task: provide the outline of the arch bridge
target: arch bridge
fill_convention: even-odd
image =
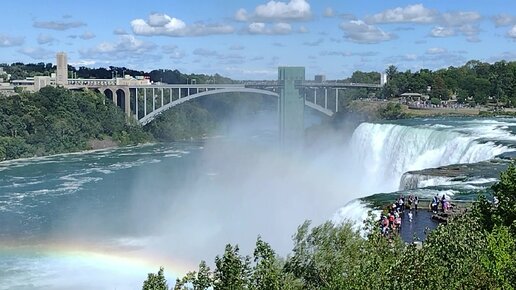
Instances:
[[[117,85],[106,80],[73,84],[69,84],[69,88],[89,88],[98,90],[112,100],[114,104],[122,108],[128,116],[135,118],[142,125],[146,125],[167,110],[188,101],[201,97],[218,94],[233,93],[249,93],[273,96],[278,98],[278,108],[280,124],[280,136],[282,140],[292,140],[301,138],[304,131],[304,107],[306,106],[330,117],[339,110],[339,95],[341,90],[352,88],[370,88],[377,89],[383,87],[379,84],[368,84],[325,82],[318,83],[305,81],[305,67],[279,67],[278,72],[278,81],[250,82],[235,84],[181,84]]]

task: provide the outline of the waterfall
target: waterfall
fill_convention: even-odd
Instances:
[[[380,124],[364,123],[355,129],[350,142],[352,156],[351,161],[355,169],[360,171],[362,187],[368,192],[384,192],[397,190],[404,172],[461,163],[474,163],[491,159],[497,155],[509,151],[507,147],[490,142],[480,142],[481,136],[442,128],[407,126],[391,124]]]
[[[451,182],[451,178],[447,177],[423,175],[419,174],[406,173],[402,175],[399,185],[399,190],[409,190],[423,187],[439,185],[447,184]]]

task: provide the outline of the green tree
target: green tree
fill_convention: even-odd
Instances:
[[[512,163],[507,170],[501,173],[500,177],[500,181],[493,186],[494,195],[498,201],[493,207],[493,217],[495,224],[504,225],[511,229],[512,233],[516,235],[516,167],[515,163]]]
[[[162,267],[161,266],[157,274],[151,273],[148,274],[148,278],[144,281],[143,285],[142,290],[168,290],[167,282],[164,276],[164,268]]]
[[[230,290],[243,289],[248,285],[250,273],[250,257],[244,257],[240,256],[238,244],[234,247],[228,244],[225,249],[224,255],[221,257],[217,256],[215,259],[215,263],[216,267],[214,271],[214,290]]]

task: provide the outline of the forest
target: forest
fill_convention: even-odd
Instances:
[[[387,98],[399,97],[402,93],[418,93],[445,101],[455,96],[459,103],[474,105],[485,105],[489,103],[495,103],[508,107],[516,107],[516,62],[499,61],[492,64],[475,60],[471,60],[459,67],[452,66],[434,71],[427,69],[423,69],[413,72],[409,70],[402,72],[393,64],[386,69],[387,83],[381,92],[375,94],[376,97]],[[343,81],[357,83],[380,83],[380,74],[376,72],[367,72],[355,71],[351,76]],[[362,88],[362,92],[356,90],[351,97],[367,97],[369,93]]]
[[[147,133],[136,123],[127,121],[124,112],[106,100],[103,95],[89,91],[76,92],[61,88],[46,87],[35,93],[23,92],[9,97],[0,95],[0,160],[38,156],[92,149],[89,141],[110,139],[117,144],[127,145],[147,142],[153,139],[151,135]]]

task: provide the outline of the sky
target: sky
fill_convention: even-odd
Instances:
[[[0,63],[22,62],[26,63],[49,62],[55,63],[55,52],[67,51],[69,63],[75,66],[101,67],[122,66],[136,70],[177,69],[185,73],[219,74],[236,79],[252,80],[277,79],[277,66],[305,66],[307,80],[318,74],[324,74],[329,79],[341,79],[350,76],[354,70],[383,72],[389,65],[395,65],[401,70],[437,69],[461,65],[473,59],[489,62],[516,60],[516,0],[455,0],[451,1],[431,0],[420,1],[282,0],[275,1],[259,0],[199,0],[123,1],[20,0],[3,2],[0,9]]]

